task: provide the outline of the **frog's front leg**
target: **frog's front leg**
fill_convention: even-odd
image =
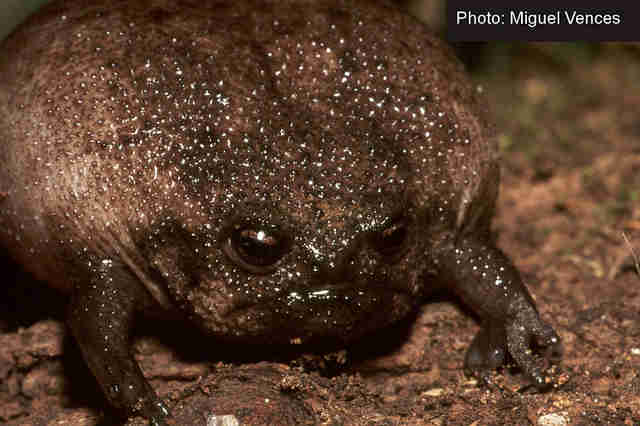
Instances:
[[[123,413],[127,415],[137,414],[148,418],[152,425],[161,425],[169,414],[167,409],[144,377],[130,350],[131,346],[130,335],[135,314],[144,306],[152,302],[145,289],[125,267],[110,260],[102,260],[91,279],[75,286],[69,310],[68,322],[85,360],[111,403]]]
[[[465,368],[477,377],[486,381],[491,371],[504,363],[508,353],[539,390],[548,386],[544,370],[544,360],[533,352],[533,348],[547,348],[556,354],[560,354],[561,346],[559,337],[552,327],[541,320],[533,300],[523,282],[518,271],[504,254],[490,243],[479,241],[471,237],[443,246],[437,253],[435,260],[441,275],[465,304],[474,310],[481,318],[483,328],[474,339],[466,355]]]

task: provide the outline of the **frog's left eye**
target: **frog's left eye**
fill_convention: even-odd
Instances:
[[[242,226],[233,230],[228,238],[224,248],[227,255],[237,264],[250,272],[257,273],[267,273],[272,271],[278,261],[285,255],[289,248],[288,239],[279,232],[267,228],[248,226]]]
[[[375,249],[385,257],[391,257],[401,252],[405,248],[408,237],[408,228],[407,221],[402,217],[391,222],[373,235],[372,243]]]

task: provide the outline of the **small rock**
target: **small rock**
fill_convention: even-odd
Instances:
[[[551,413],[540,417],[539,416],[537,424],[540,426],[565,426],[569,424],[568,418],[564,416],[564,413],[562,414]]]
[[[240,426],[240,423],[237,418],[233,415],[220,415],[222,416],[214,415],[210,415],[207,419],[207,426]]]
[[[424,392],[423,395],[431,396],[436,397],[441,396],[444,392],[445,391],[441,388],[434,388]]]

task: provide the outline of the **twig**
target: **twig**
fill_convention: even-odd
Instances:
[[[622,232],[622,236],[628,247],[634,260],[635,268],[637,273],[639,277],[640,275],[640,261],[630,241],[626,235],[625,232]]]

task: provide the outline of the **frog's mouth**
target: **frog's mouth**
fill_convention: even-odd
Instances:
[[[327,285],[310,289],[296,289],[272,297],[259,303],[253,298],[240,301],[228,314],[227,319],[237,324],[236,330],[243,329],[250,334],[268,336],[269,340],[299,343],[318,338],[334,338],[345,341],[351,340],[374,330],[388,325],[406,316],[414,307],[416,300],[407,293],[381,286],[356,287],[335,285]]]

